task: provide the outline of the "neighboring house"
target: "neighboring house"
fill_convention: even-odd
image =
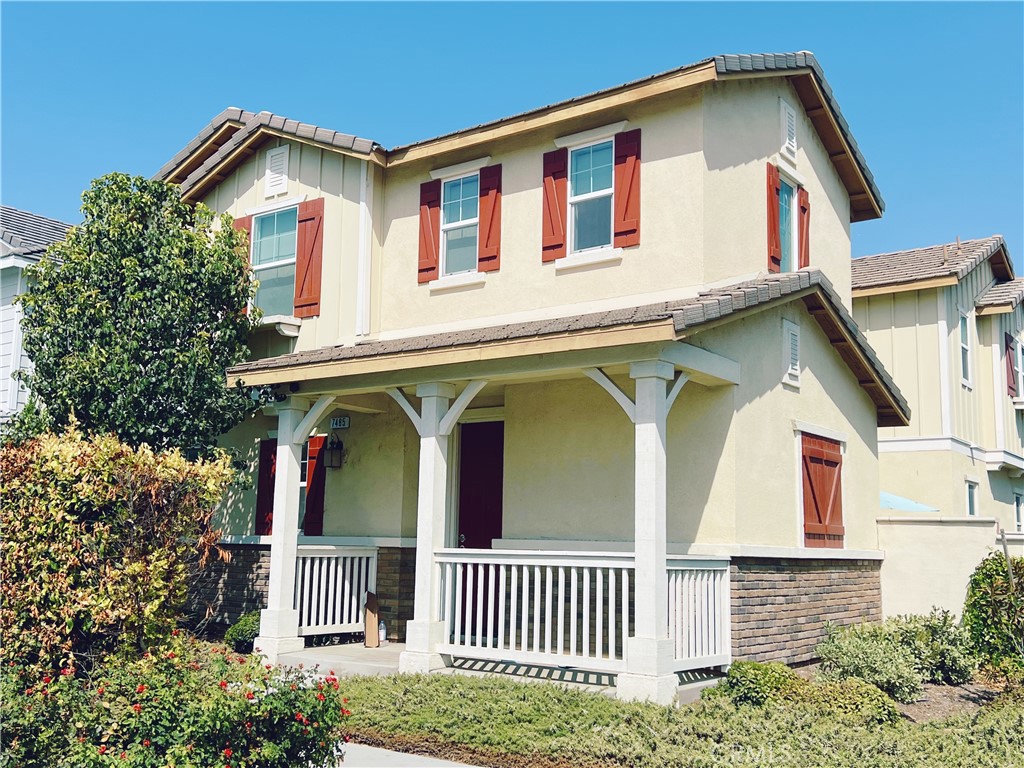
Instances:
[[[1019,555],[1024,551],[1024,394],[1021,335],[1024,324],[1024,279],[1017,279],[1003,237],[997,236],[859,258],[852,262],[854,317],[909,401],[915,416],[910,425],[879,429],[880,489],[903,499],[888,506],[879,522],[880,547],[887,552],[883,573],[883,594],[886,613],[927,611],[934,604],[960,613],[970,572],[996,542],[998,527],[1010,533],[1010,548]]]
[[[670,701],[680,671],[726,665],[736,658],[810,660],[826,620],[844,623],[880,617],[877,427],[905,426],[910,409],[850,317],[850,223],[880,217],[883,203],[823,74],[811,53],[724,56],[458,132],[386,151],[373,142],[264,113],[225,110],[157,174],[249,230],[264,326],[252,337],[253,361],[228,370],[228,380],[276,392],[281,401],[224,437],[255,467],[252,487],[227,504],[221,521],[234,556],[211,607],[224,619],[263,606],[259,647],[272,658],[300,648],[308,635],[361,630],[363,590],[376,591],[389,634],[405,642],[401,669],[428,671],[450,656],[614,672],[621,696]]]
[[[50,243],[63,240],[70,225],[62,222],[7,206],[0,206],[0,421],[7,419],[22,407],[26,401],[27,391],[12,375],[16,371],[30,367],[30,362],[23,353],[20,323],[21,308],[14,304],[15,297],[26,290],[25,268],[39,261]]]

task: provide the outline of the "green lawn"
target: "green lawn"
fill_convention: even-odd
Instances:
[[[856,713],[836,713],[816,705],[791,703],[765,706],[737,705],[722,697],[679,708],[622,703],[606,696],[567,689],[553,684],[525,683],[506,678],[438,675],[351,678],[342,681],[342,690],[349,698],[353,715],[348,722],[354,740],[496,766],[652,766],[742,766],[858,768],[1011,768],[1024,765],[1024,696],[1019,689],[974,714],[926,724],[902,721],[889,725],[871,725]]]

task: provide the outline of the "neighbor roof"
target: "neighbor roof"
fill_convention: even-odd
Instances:
[[[21,255],[30,255],[41,254],[49,244],[64,239],[71,224],[8,206],[0,206],[0,239],[13,251]]]
[[[307,365],[392,356],[431,350],[465,348],[617,327],[649,325],[671,320],[676,338],[683,338],[692,330],[749,309],[796,298],[801,293],[808,310],[814,316],[876,405],[881,426],[904,425],[909,422],[910,407],[827,279],[820,270],[813,268],[792,273],[774,274],[701,293],[691,298],[572,316],[387,340],[361,342],[354,345],[339,345],[266,358],[231,367],[227,371],[228,379],[243,379],[248,374],[287,370]]]
[[[561,101],[514,115],[384,151],[376,142],[298,122],[267,112],[255,114],[232,107],[221,113],[157,173],[155,177],[181,184],[184,197],[195,199],[208,185],[203,178],[215,169],[225,172],[236,159],[246,157],[252,152],[238,153],[239,147],[251,145],[261,132],[289,135],[333,147],[368,155],[381,149],[380,160],[386,165],[410,159],[410,152],[440,153],[451,150],[450,140],[489,141],[497,130],[527,130],[548,113],[558,113],[620,93],[636,92],[643,99],[645,86],[656,87],[658,83],[679,82],[678,88],[716,80],[739,79],[773,73],[789,77],[851,198],[851,222],[880,217],[884,209],[884,201],[819,64],[811,52],[792,53],[738,54],[720,55],[603,90]],[[689,74],[697,79],[684,79]]]
[[[1013,279],[1013,269],[1002,235],[994,235],[988,238],[956,242],[857,258],[852,261],[852,287],[855,293],[887,286],[898,286],[948,278],[951,285],[986,260],[993,258],[992,266],[997,279],[1008,280]]]

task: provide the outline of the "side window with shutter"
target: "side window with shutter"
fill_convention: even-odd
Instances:
[[[801,434],[801,462],[804,527],[804,546],[818,548],[842,548],[845,534],[842,506],[842,451],[839,441],[807,434]]]
[[[270,535],[272,531],[276,462],[277,440],[272,438],[261,440],[260,444],[257,473],[256,504],[254,534],[259,535]]]
[[[1016,364],[1017,352],[1015,338],[1010,333],[1004,333],[1004,355],[1005,365],[1006,387],[1008,396],[1013,397],[1018,397],[1018,374]]]

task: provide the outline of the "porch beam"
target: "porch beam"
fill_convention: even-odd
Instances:
[[[677,342],[665,346],[661,352],[660,357],[686,372],[690,379],[705,386],[719,386],[740,383],[740,364],[728,358],[693,345],[682,342]]]
[[[598,368],[587,368],[582,371],[586,376],[594,381],[607,391],[620,406],[624,411],[631,422],[635,423],[636,417],[635,404],[603,371]]]
[[[291,442],[300,445],[304,443],[317,423],[333,404],[336,398],[331,395],[323,395],[317,400],[299,423],[291,437]]]
[[[439,427],[441,435],[450,436],[457,422],[476,395],[489,383],[485,380],[472,380],[451,405],[448,411],[441,420]]]

